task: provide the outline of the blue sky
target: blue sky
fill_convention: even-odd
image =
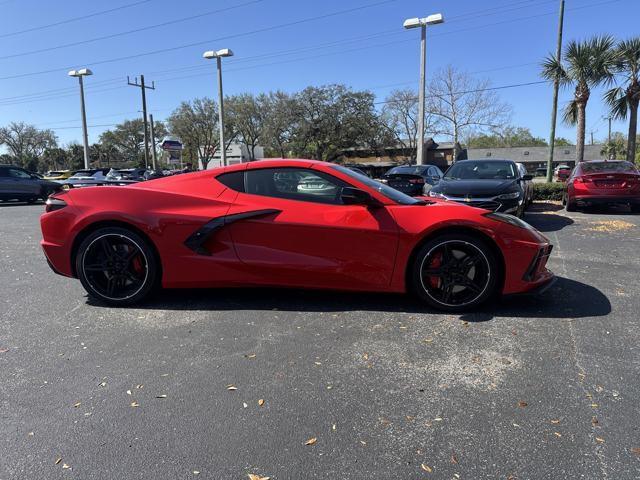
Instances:
[[[434,0],[428,3],[414,0],[325,0],[321,1],[287,0],[111,0],[107,2],[24,0],[0,0],[4,28],[0,33],[0,125],[19,120],[55,130],[62,144],[81,140],[77,83],[66,75],[68,69],[89,64],[95,75],[86,81],[90,141],[94,142],[107,126],[135,116],[140,109],[140,90],[126,86],[126,76],[145,74],[147,81],[155,80],[157,89],[148,93],[149,109],[156,119],[163,120],[182,100],[217,95],[214,64],[201,59],[206,49],[232,48],[237,56],[225,62],[225,94],[276,90],[295,91],[310,85],[345,83],[356,89],[370,89],[381,99],[394,88],[417,86],[419,51],[419,32],[402,30],[403,19],[442,11],[447,22],[428,30],[428,72],[450,63],[498,86],[538,81],[539,61],[555,47],[558,0]],[[638,34],[639,0],[566,0],[565,39],[583,38],[593,34],[614,33],[620,38]],[[548,84],[500,90],[500,97],[514,106],[513,125],[529,127],[535,135],[547,137],[552,91]],[[598,140],[606,137],[607,129],[600,91],[594,92],[588,109],[587,126]],[[56,47],[120,33],[215,11],[211,14],[173,24],[65,48]],[[139,4],[76,22],[19,34],[13,33],[135,3]],[[559,135],[574,139],[573,129],[560,124]],[[325,15],[319,19],[281,27],[280,25]],[[561,105],[571,97],[571,91],[562,91]],[[331,14],[367,5],[371,7],[335,15]],[[618,122],[613,129],[626,131],[626,126]],[[159,54],[150,52],[182,46]]]

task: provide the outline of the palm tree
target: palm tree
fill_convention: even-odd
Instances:
[[[614,80],[615,70],[615,55],[612,51],[616,41],[610,36],[597,36],[583,42],[571,41],[567,47],[563,59],[559,59],[552,55],[546,58],[542,65],[542,76],[551,81],[559,80],[559,84],[564,87],[574,86],[574,98],[566,106],[563,117],[566,124],[577,125],[576,156],[576,162],[584,161],[584,151],[586,128],[586,107],[591,93],[591,89],[602,84],[609,84]]]
[[[632,163],[635,161],[638,109],[640,101],[640,36],[620,42],[616,47],[616,70],[625,77],[625,85],[613,88],[606,92],[604,97],[611,109],[611,117],[622,120],[629,118],[629,125],[626,156],[626,160]]]

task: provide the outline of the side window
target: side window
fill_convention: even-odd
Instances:
[[[235,172],[225,173],[216,177],[217,180],[221,183],[234,191],[243,192],[245,191],[244,171],[237,171]]]
[[[341,188],[349,185],[339,179],[311,169],[295,168],[273,168],[269,169],[250,169],[245,172],[245,192],[251,194],[293,200],[331,204],[341,204],[340,195]]]
[[[32,177],[26,172],[21,170],[15,169],[8,169],[9,175],[10,177],[14,178],[27,179],[31,179]]]

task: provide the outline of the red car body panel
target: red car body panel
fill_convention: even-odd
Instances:
[[[568,202],[580,204],[616,202],[628,202],[636,204],[640,203],[640,173],[633,165],[618,161],[592,161],[578,164],[568,180],[566,189]],[[597,164],[597,172],[592,171]]]
[[[79,236],[97,224],[118,222],[132,226],[147,236],[159,254],[162,272],[162,286],[170,288],[216,287],[264,285],[359,291],[401,292],[407,291],[407,271],[412,254],[426,237],[453,228],[474,230],[493,242],[506,267],[502,293],[509,294],[529,291],[549,281],[554,275],[545,268],[546,260],[538,262],[536,272],[530,271],[537,257],[551,248],[548,239],[535,230],[515,226],[486,217],[487,211],[444,200],[427,199],[430,205],[400,205],[373,189],[323,162],[292,160],[267,160],[154,180],[128,186],[83,188],[56,195],[67,203],[66,207],[42,215],[43,249],[53,269],[63,275],[74,277],[73,258]],[[270,197],[234,191],[215,179],[223,173],[245,169],[291,167],[316,169],[367,192],[380,203],[376,208],[359,205],[334,205]],[[239,219],[218,229],[203,245],[204,252],[198,253],[184,243],[197,231],[220,218]]]

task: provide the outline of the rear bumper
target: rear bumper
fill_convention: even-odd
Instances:
[[[600,205],[623,204],[640,204],[640,197],[636,196],[627,196],[605,195],[594,196],[590,195],[588,196],[575,196],[571,199],[579,206],[591,206]]]

